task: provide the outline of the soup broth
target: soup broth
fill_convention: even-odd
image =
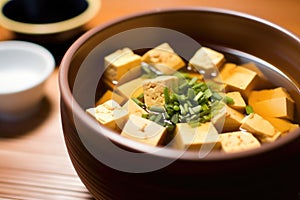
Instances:
[[[128,100],[135,99],[135,103],[144,111],[138,111],[141,118],[130,117],[131,111],[126,111],[130,113],[125,118],[127,119],[116,120],[110,127],[114,129],[117,133],[129,138],[147,143],[151,145],[160,146],[169,145],[173,148],[188,149],[192,150],[201,148],[204,145],[209,145],[217,149],[222,149],[226,152],[233,152],[247,150],[264,144],[268,142],[273,142],[285,135],[274,126],[274,123],[288,123],[288,126],[292,126],[291,130],[298,127],[299,119],[298,115],[299,111],[299,106],[294,102],[299,102],[300,97],[299,93],[299,89],[284,73],[274,66],[258,58],[242,52],[218,46],[212,46],[210,48],[224,55],[225,61],[219,69],[208,76],[198,73],[203,78],[202,82],[207,83],[216,79],[222,72],[225,64],[234,64],[238,67],[241,66],[247,70],[257,73],[260,77],[264,77],[264,81],[256,85],[253,90],[257,91],[278,89],[287,92],[286,100],[291,96],[291,101],[295,105],[292,112],[293,117],[286,119],[282,119],[282,117],[262,117],[253,110],[252,105],[249,105],[248,98],[248,94],[242,94],[246,104],[246,110],[240,111],[233,110],[231,111],[226,110],[224,115],[219,119],[217,114],[212,117],[209,114],[209,119],[200,123],[199,128],[195,129],[190,123],[191,117],[184,120],[182,116],[195,114],[191,111],[186,113],[182,112],[184,106],[179,104],[175,104],[180,110],[176,122],[172,121],[173,115],[168,117],[167,106],[160,106],[159,110],[152,111],[150,107],[144,100],[145,91],[141,90],[145,80],[138,80],[146,71],[125,74],[120,80],[111,80],[105,75],[101,77],[95,98],[95,110],[99,106],[106,106],[104,100],[119,99],[119,109],[123,110],[124,104],[129,104]],[[128,83],[135,80],[140,81],[133,87],[139,87],[139,92],[135,92],[135,96],[127,96],[126,91],[122,94],[119,89]],[[238,121],[237,129],[227,128],[218,127],[219,120],[225,127],[228,120],[226,115],[239,116],[239,120],[233,117],[229,121]],[[262,127],[270,126],[275,133],[271,135],[265,135],[255,128],[257,122],[264,124]],[[206,131],[216,133],[221,139],[212,140],[212,142],[207,142],[207,134],[203,139],[199,139],[199,135]],[[189,68],[190,61],[181,58],[185,66],[178,70],[183,73],[197,72],[197,70]],[[225,147],[228,142],[228,137],[236,139],[243,143],[242,147]],[[123,129],[131,130],[133,126],[144,126],[141,135],[134,134],[127,132]],[[133,53],[137,55],[143,56],[152,49],[141,49]],[[153,113],[157,114],[157,112],[165,112],[162,116],[163,120],[152,117]],[[236,92],[231,89],[225,88],[219,92],[226,95],[232,92]],[[186,110],[193,108],[199,108],[204,105],[199,106],[190,104],[186,106]],[[151,127],[151,136],[147,134],[145,127]],[[152,129],[154,125],[152,122],[159,122],[160,127]],[[91,108],[86,111],[91,114],[99,120],[96,116],[95,111],[91,112]],[[229,141],[233,146],[237,145],[236,141],[232,143],[231,139]],[[227,103],[226,108],[231,110],[231,106]],[[192,136],[182,132],[192,132]],[[213,99],[212,102],[208,102],[209,106],[217,99]],[[211,128],[211,121],[214,126],[213,132]],[[110,91],[110,99],[106,97]],[[159,128],[167,126],[166,130]],[[255,144],[252,148],[249,143]],[[129,125],[130,119],[133,124]],[[140,123],[145,125],[136,124],[134,123]],[[171,128],[167,125],[172,124]],[[143,121],[145,119],[151,122]],[[192,126],[186,126],[187,123]],[[164,93],[164,97],[168,94]],[[198,139],[192,138],[198,137]],[[192,143],[196,141],[196,144]]]

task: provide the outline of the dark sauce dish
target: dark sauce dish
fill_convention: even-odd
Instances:
[[[3,8],[3,15],[12,20],[17,21],[21,23],[42,24],[53,23],[64,21],[75,17],[81,14],[87,9],[88,5],[88,1],[76,0],[72,1],[70,0],[60,1],[52,0],[54,1],[42,0],[10,0]]]
[[[64,1],[56,0],[2,0],[0,3],[0,25],[10,31],[14,34],[14,39],[28,41],[37,43],[46,47],[56,56],[62,57],[68,47],[82,34],[86,31],[84,25],[88,22],[99,12],[101,5],[101,1],[95,0],[62,0]]]
[[[18,33],[28,34],[32,35],[61,33],[70,30],[77,28],[83,25],[91,19],[99,11],[100,7],[100,1],[90,0],[68,0],[64,1],[54,0],[5,0],[1,2],[0,6],[1,12],[0,17],[1,21],[1,25],[8,29]]]

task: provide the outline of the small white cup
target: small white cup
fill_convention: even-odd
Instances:
[[[44,95],[43,87],[45,82],[54,70],[55,66],[55,61],[53,56],[46,48],[34,43],[22,41],[11,40],[9,41],[1,41],[0,44],[0,119],[19,119],[29,115],[34,111],[36,106],[40,102]]]

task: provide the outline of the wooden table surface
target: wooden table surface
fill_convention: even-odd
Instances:
[[[71,199],[93,199],[78,177],[72,166],[65,147],[60,117],[58,78],[59,62],[58,60],[57,67],[45,85],[45,97],[40,104],[40,109],[38,113],[23,121],[11,122],[0,121],[0,199]],[[246,13],[268,20],[281,26],[297,35],[300,35],[300,18],[299,16],[300,4],[299,0],[206,0],[150,0],[146,1],[130,0],[102,0],[102,5],[100,11],[97,16],[86,25],[87,30],[100,24],[124,15],[151,9],[184,6],[196,6],[215,7],[229,9]],[[14,35],[9,31],[0,26],[0,41],[14,39]]]

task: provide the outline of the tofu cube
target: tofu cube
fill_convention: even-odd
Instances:
[[[154,67],[158,70],[165,74],[174,74],[176,71],[185,66],[185,64],[183,60],[178,56],[170,46],[168,43],[164,43],[152,49],[145,53],[142,57],[142,61],[147,63],[153,66]]]
[[[224,106],[219,112],[217,115],[213,116],[212,121],[215,126],[219,132],[226,132],[238,130],[242,123],[242,121],[244,118],[244,114],[243,114],[236,110],[226,105],[224,105]]]
[[[118,104],[123,105],[123,103],[127,100],[122,96],[121,96],[114,92],[110,90],[107,90],[102,96],[96,103],[96,107],[97,106],[104,103],[109,100],[113,100],[117,102]]]
[[[169,88],[169,90],[172,90],[173,88],[178,87],[178,78],[175,76],[158,76],[157,78],[145,80],[143,83],[144,99],[144,100],[147,107],[154,106],[154,105],[157,106],[163,105],[165,104],[164,91],[165,87]]]
[[[257,136],[257,138],[261,141],[259,142],[265,143],[269,143],[273,142],[279,138],[282,134],[280,131],[277,131],[275,135],[271,136],[265,136],[267,135],[263,136]]]
[[[285,97],[289,99],[290,101],[294,101],[289,94],[285,88],[281,87],[277,87],[277,88],[272,89],[254,90],[250,92],[248,102],[250,106],[256,102],[257,102],[273,98]]]
[[[256,64],[252,62],[247,62],[249,63],[245,63],[239,66],[253,71],[256,72],[259,77],[259,85],[258,83],[257,87],[262,89],[264,88],[268,88],[272,87],[272,85],[270,81],[268,79],[264,73],[260,68],[256,66]]]
[[[233,99],[234,103],[233,104],[229,104],[230,107],[240,112],[240,113],[244,113],[245,111],[246,104],[245,101],[240,93],[241,92],[233,91],[235,92],[230,92],[226,93],[226,97],[227,96]]]
[[[86,110],[86,112],[95,118],[99,123],[104,125],[110,128],[118,131],[122,129],[128,117],[128,115],[127,111],[121,108],[121,107],[116,101],[112,100],[109,100],[104,103],[94,108],[90,108]]]
[[[121,133],[121,135],[132,140],[148,144],[153,146],[157,146],[162,144],[164,140],[166,133],[166,128],[156,123],[136,115],[130,115],[128,120],[123,129]]]
[[[116,92],[120,94],[128,99],[135,96],[137,94],[141,94],[143,91],[142,84],[143,86],[143,81],[147,79],[140,77],[135,79],[134,79],[123,84],[119,85],[115,88]]]
[[[122,78],[121,77],[135,68],[139,68],[140,69],[141,60],[141,56],[140,56],[136,54],[130,49],[126,47],[125,48],[117,50],[104,58],[104,62],[106,69],[105,74],[104,74],[106,78],[112,81],[118,81]]]
[[[300,127],[298,126],[300,125],[292,123],[288,120],[279,118],[269,117],[263,117],[267,120],[279,131],[284,135]]]
[[[257,148],[261,146],[260,142],[258,141],[256,137],[254,137],[251,133],[243,131],[234,131],[236,132],[231,132],[220,134],[220,138],[221,146],[222,150],[227,153],[232,153],[239,152],[252,149]]]
[[[233,63],[225,63],[222,67],[220,71],[219,76],[218,75],[217,80],[220,80],[218,81],[223,82],[224,79],[228,78],[231,74],[232,73],[231,71],[237,67],[237,65]]]
[[[196,150],[200,150],[202,149],[207,150],[218,149],[220,146],[219,134],[218,133],[214,126],[211,122],[207,122],[197,127],[192,127],[187,123],[180,123],[176,124],[175,132],[175,136],[172,144],[175,148],[184,150],[187,149]]]
[[[253,71],[242,67],[237,67],[231,70],[231,74],[223,79],[224,83],[228,86],[228,90],[231,91],[238,91],[242,94],[243,98],[247,99],[247,97],[250,91],[254,89],[257,85],[259,80],[259,78],[256,72]]]
[[[191,59],[189,61],[189,65],[201,72],[203,69],[204,73],[210,73],[218,70],[219,67],[224,63],[225,59],[225,58],[223,54],[209,48],[205,47],[200,47],[202,48],[198,49]]]
[[[127,110],[127,111],[129,115],[133,114],[138,116],[142,116],[143,114],[147,114],[147,111],[138,105],[131,99],[129,99],[124,105],[122,108],[126,110]]]
[[[251,113],[251,114],[245,117],[242,121],[240,128],[249,132],[260,138],[267,137],[271,137],[275,136],[278,132],[272,124],[261,116],[255,113]]]
[[[264,117],[276,117],[285,119],[289,120],[293,120],[294,118],[294,111],[295,103],[294,101],[287,92],[284,88],[280,87],[273,89],[268,89],[250,92],[248,102],[253,108],[255,112],[259,114]]]
[[[294,102],[291,102],[288,98],[284,97],[280,97],[278,98],[274,98],[257,102],[258,103],[253,104],[253,110],[263,116],[275,117],[282,118],[290,120],[293,120],[294,118]]]
[[[106,89],[114,90],[116,86],[116,85],[118,82],[110,80],[106,77],[104,77],[102,78],[104,85],[104,87],[108,88]]]

